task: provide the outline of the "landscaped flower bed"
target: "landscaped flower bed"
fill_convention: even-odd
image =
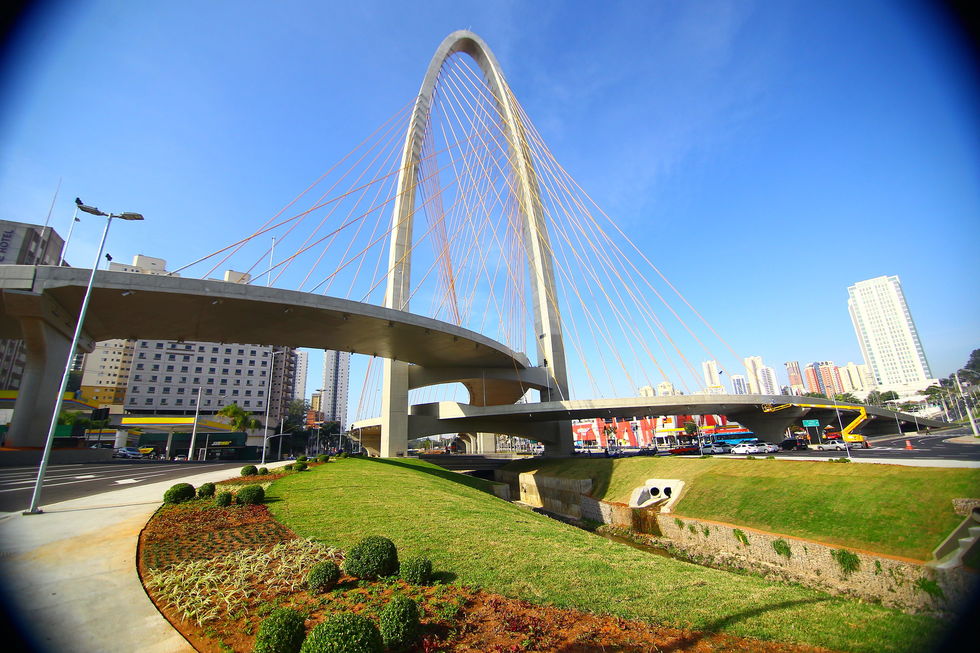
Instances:
[[[729,635],[697,633],[573,610],[535,605],[451,583],[452,573],[437,569],[433,585],[411,585],[395,576],[363,581],[342,573],[333,589],[318,593],[306,589],[307,572],[317,563],[344,563],[343,553],[312,540],[299,539],[288,529],[274,520],[264,505],[232,505],[219,508],[211,498],[164,505],[151,520],[140,537],[139,567],[147,592],[161,611],[200,652],[252,651],[261,621],[276,609],[289,608],[299,611],[307,634],[332,616],[345,613],[361,615],[377,625],[385,607],[397,596],[407,597],[417,604],[422,627],[410,651],[566,651],[675,649],[705,651],[721,648],[766,651],[813,651],[819,649],[737,638]],[[420,567],[416,558],[405,569]],[[241,480],[255,482],[259,477],[249,476]]]

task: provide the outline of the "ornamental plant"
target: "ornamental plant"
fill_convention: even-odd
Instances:
[[[232,492],[227,491],[221,491],[223,492],[218,492],[215,498],[215,502],[218,507],[227,507],[231,505],[233,498]]]
[[[369,536],[356,544],[347,554],[343,564],[343,571],[354,578],[371,580],[395,574],[399,568],[399,564],[396,547],[390,539],[379,536]]]
[[[323,561],[313,565],[308,574],[306,580],[307,586],[311,592],[317,593],[329,591],[335,587],[340,577],[340,570],[334,562],[330,561]]]
[[[198,487],[197,494],[198,498],[210,498],[214,496],[216,487],[214,483],[207,482]]]
[[[175,504],[190,500],[195,497],[195,489],[191,484],[185,483],[179,483],[170,487],[164,494],[164,503],[171,504]]]
[[[242,505],[258,505],[264,503],[265,493],[261,485],[247,485],[238,491],[236,495],[236,502]]]
[[[413,585],[426,585],[431,581],[432,573],[432,564],[430,560],[421,556],[410,558],[400,563],[400,574],[402,579],[406,582]]]
[[[330,461],[329,460],[330,456],[327,454],[319,454],[321,455],[317,456],[317,461],[321,463],[325,463]]]
[[[309,460],[307,456],[303,455],[300,456],[295,459],[299,462],[305,462]]]
[[[260,467],[258,470],[258,475],[265,475],[269,474],[269,472],[268,468],[264,467]]]
[[[283,469],[286,470],[292,470],[294,466],[291,462],[290,464],[283,465]]]
[[[257,474],[257,470],[256,466],[252,465],[245,465],[240,471],[240,476],[253,476]]]
[[[378,628],[366,617],[352,613],[341,613],[332,616],[314,628],[307,636],[300,649],[300,653],[321,653],[334,652],[355,653],[382,653],[384,646]]]
[[[271,612],[261,623],[256,637],[253,652],[258,653],[298,653],[305,637],[304,616],[296,610],[289,608],[280,608]]]
[[[398,595],[386,604],[380,614],[380,632],[384,645],[392,650],[403,650],[415,643],[420,634],[421,628],[418,607],[415,601],[403,595]]]
[[[298,461],[293,465],[293,469],[300,472],[306,470],[308,466],[306,462],[302,461]]]

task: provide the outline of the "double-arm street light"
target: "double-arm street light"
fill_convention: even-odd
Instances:
[[[97,216],[103,216],[107,218],[100,244],[92,269],[79,314],[73,337],[70,346],[61,384],[55,401],[48,433],[29,509],[24,514],[38,514],[42,512],[39,508],[40,496],[57,425],[62,400],[69,378],[72,364],[83,327],[86,313],[90,298],[96,272],[100,262],[112,219],[117,218],[130,221],[140,221],[145,218],[139,213],[127,212],[116,214],[104,212],[95,207],[86,205],[77,197],[75,201],[78,210]]]

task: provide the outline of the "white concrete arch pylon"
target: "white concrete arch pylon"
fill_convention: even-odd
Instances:
[[[565,355],[548,232],[536,174],[520,113],[497,60],[485,42],[473,32],[460,30],[449,35],[438,47],[428,67],[413,110],[406,136],[393,211],[385,307],[408,311],[411,292],[410,282],[413,223],[422,149],[439,73],[448,58],[457,52],[469,55],[481,69],[497,107],[510,152],[508,158],[516,183],[516,197],[523,221],[524,243],[530,274],[538,364],[547,369],[551,380],[550,389],[541,390],[541,401],[569,399]],[[401,361],[385,360],[382,396],[382,456],[402,455],[407,447],[408,419],[408,365]]]

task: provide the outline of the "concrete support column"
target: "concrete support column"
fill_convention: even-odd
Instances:
[[[544,449],[542,457],[567,457],[573,455],[574,451],[574,438],[571,426],[571,421],[560,421],[555,423],[555,438],[543,441]]]
[[[10,428],[5,445],[13,447],[43,447],[56,403],[61,403],[58,395],[71,341],[63,332],[42,318],[34,317],[21,317],[20,322],[26,348],[26,363]]]
[[[784,435],[787,428],[796,422],[805,411],[801,409],[790,408],[770,413],[764,412],[761,409],[757,412],[747,412],[729,415],[731,419],[750,429],[759,440],[776,443],[784,439]]]
[[[477,434],[476,438],[477,442],[476,452],[480,454],[496,453],[496,437],[494,433],[486,433],[482,432]]]
[[[115,439],[114,444],[114,448],[119,448],[127,446],[128,440],[128,432],[120,429],[116,431]]]
[[[405,457],[408,447],[408,402],[409,380],[409,365],[403,361],[385,360],[383,380],[382,399],[380,457]]]

